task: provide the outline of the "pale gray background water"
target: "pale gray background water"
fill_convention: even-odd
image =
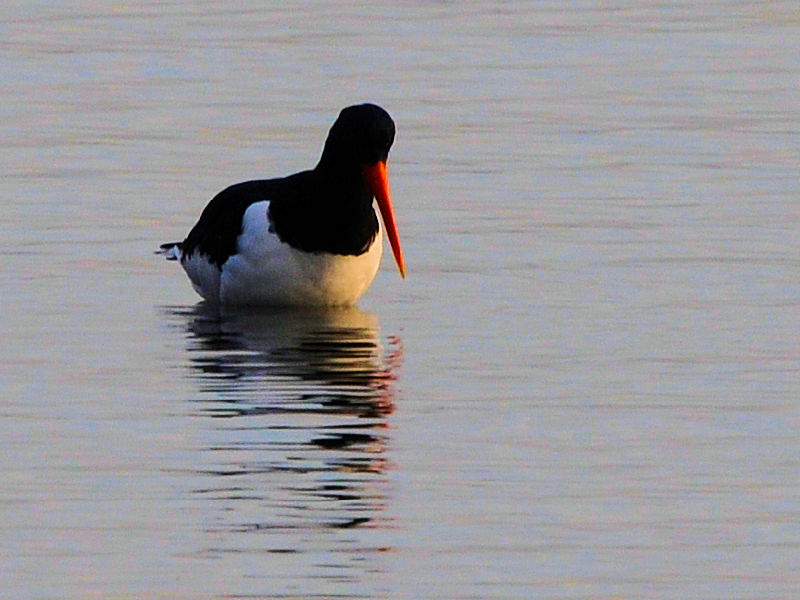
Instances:
[[[0,13],[1,333],[0,596],[4,598],[315,598],[789,599],[800,595],[800,298],[798,249],[800,137],[800,20],[794,1],[757,2],[303,3],[93,3],[11,1]],[[401,282],[389,256],[360,310],[331,315],[242,315],[219,324],[207,319],[179,268],[151,254],[160,242],[182,238],[212,194],[238,180],[279,175],[312,166],[339,108],[366,99],[387,107],[399,125],[389,171],[410,276]]]

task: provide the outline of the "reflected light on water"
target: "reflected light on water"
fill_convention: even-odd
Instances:
[[[11,2],[3,4],[0,121],[3,173],[0,383],[3,389],[0,594],[4,598],[153,598],[174,600],[324,598],[639,599],[795,598],[800,587],[800,419],[799,148],[800,114],[800,26],[796,2],[293,3]],[[315,162],[333,110],[364,100],[389,108],[399,127],[391,161],[393,191],[410,274],[401,282],[387,257],[363,303],[381,317],[362,312],[237,314],[218,319],[197,301],[185,277],[150,251],[183,231],[214,193],[237,181],[294,172]],[[403,334],[403,345],[379,330]]]
[[[402,356],[402,342],[391,337],[386,350],[381,346],[376,316],[359,310],[244,312],[219,317],[203,305],[162,309],[168,321],[186,331],[187,374],[197,385],[196,414],[209,424],[197,469],[191,473],[192,485],[204,480],[204,485],[190,490],[197,501],[215,506],[203,512],[212,519],[201,525],[208,543],[196,555],[208,558],[231,552],[308,556],[290,567],[298,577],[346,578],[357,581],[368,570],[376,570],[367,557],[390,549],[380,539],[380,530],[390,526],[383,514],[389,498],[387,475],[391,442],[390,418],[395,409],[393,381]],[[265,564],[265,578],[274,571]]]

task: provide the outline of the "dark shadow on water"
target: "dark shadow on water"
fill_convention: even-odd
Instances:
[[[383,514],[389,498],[387,476],[390,465],[391,429],[388,422],[395,409],[394,378],[402,356],[402,344],[398,338],[387,338],[382,345],[376,316],[357,309],[312,311],[241,311],[220,317],[202,303],[195,307],[161,307],[166,322],[183,333],[186,344],[186,371],[198,391],[192,399],[194,420],[199,419],[205,441],[194,474],[204,483],[193,490],[194,498],[213,505],[212,518],[204,527],[218,542],[201,553],[216,556],[239,552],[288,554],[330,552],[334,556],[387,551],[385,545],[362,538],[391,526]],[[249,536],[261,534],[258,543]]]
[[[207,405],[203,410],[211,416],[224,417],[269,413],[315,412],[328,415],[338,413],[365,418],[376,418],[389,415],[394,409],[390,385],[401,351],[398,338],[392,338],[389,353],[384,354],[379,338],[378,322],[375,316],[355,308],[334,310],[283,310],[236,312],[220,317],[211,309],[202,304],[190,309],[182,308],[166,309],[167,314],[185,319],[190,365],[202,391],[217,393],[216,401],[221,404]]]

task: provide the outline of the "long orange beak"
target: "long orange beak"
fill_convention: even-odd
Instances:
[[[395,222],[389,189],[389,185],[386,162],[379,161],[374,164],[364,166],[364,173],[370,188],[377,202],[392,251],[402,278],[405,278],[405,268],[398,234]]]

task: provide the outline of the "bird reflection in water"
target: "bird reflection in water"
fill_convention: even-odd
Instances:
[[[254,531],[271,533],[272,542],[258,551],[287,552],[326,551],[342,552],[343,540],[325,542],[325,536],[307,536],[309,530],[332,532],[357,529],[380,529],[386,504],[389,432],[388,419],[395,409],[393,381],[403,350],[398,338],[390,338],[386,352],[381,346],[377,318],[357,308],[313,311],[240,312],[219,317],[201,304],[193,309],[166,309],[170,319],[187,329],[188,369],[200,389],[199,416],[212,418],[202,473],[209,484],[195,491],[198,495],[224,505],[210,531],[226,534],[225,551],[245,551],[253,545],[235,537]],[[351,539],[352,551],[364,552],[366,540]],[[376,541],[373,550],[385,550]]]

